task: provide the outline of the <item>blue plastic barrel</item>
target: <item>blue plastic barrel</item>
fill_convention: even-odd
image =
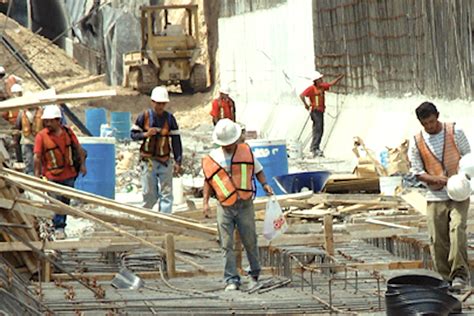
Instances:
[[[79,175],[75,183],[75,188],[91,193],[113,199],[115,198],[115,138],[109,137],[78,137],[79,141],[83,147],[87,152],[87,158],[86,162],[87,172],[86,176]]]
[[[282,175],[288,173],[288,160],[285,140],[272,140],[258,139],[256,140],[248,140],[247,142],[250,146],[254,155],[263,166],[267,181],[272,188],[275,194],[280,195],[285,194],[278,186],[273,178],[273,177]],[[265,196],[266,194],[261,185],[256,181],[257,191],[255,196]]]
[[[131,113],[129,112],[111,112],[111,125],[112,129],[115,129],[115,135],[116,139],[121,140],[128,139],[130,138],[131,120]]]
[[[86,126],[93,136],[99,137],[100,135],[100,128],[102,124],[106,124],[107,123],[107,119],[106,110],[103,108],[92,108],[90,109],[86,109],[85,113],[86,115]]]

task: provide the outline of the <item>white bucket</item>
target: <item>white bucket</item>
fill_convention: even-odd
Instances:
[[[173,178],[173,204],[176,205],[180,205],[184,203],[185,203],[184,197],[184,193],[183,186],[182,178]]]
[[[385,195],[390,196],[396,195],[396,191],[397,187],[401,187],[402,185],[402,177],[400,176],[393,176],[391,177],[379,177],[379,182],[380,192]]]
[[[303,155],[302,145],[300,141],[296,140],[290,140],[289,142],[288,140],[287,150],[289,158],[294,159],[301,159]]]

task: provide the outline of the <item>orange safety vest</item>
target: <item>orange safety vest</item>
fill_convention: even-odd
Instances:
[[[448,177],[457,173],[461,156],[458,148],[455,142],[455,136],[454,129],[455,123],[445,123],[443,125],[445,133],[444,138],[444,145],[443,156],[441,161],[437,158],[429,148],[424,139],[421,132],[415,136],[415,142],[418,149],[425,168],[428,174],[436,176],[448,176]]]
[[[42,108],[38,108],[35,112],[33,119],[33,123],[32,121],[31,123],[26,114],[26,110],[22,112],[21,122],[22,124],[22,132],[25,137],[27,137],[31,135],[36,136],[43,128],[42,120],[41,117],[43,113],[43,109]]]
[[[171,150],[169,140],[169,133],[170,129],[168,121],[169,118],[167,118],[161,130],[158,134],[145,138],[140,148],[140,153],[143,158],[149,158],[164,162],[168,161],[170,157]],[[144,114],[145,115],[144,126],[144,130],[147,131],[154,125],[149,123],[152,118],[151,110],[147,110]]]
[[[230,115],[229,119],[235,122],[235,108],[234,101],[230,98],[228,98],[229,109]],[[217,118],[221,119],[226,118],[224,113],[224,109],[222,104],[222,100],[219,96],[218,100],[219,112],[219,117]]]
[[[48,129],[44,129],[37,134],[42,136],[43,141],[44,155],[44,159],[47,170],[51,172],[51,174],[56,175],[61,174],[64,170],[66,163],[73,167],[72,150],[72,140],[67,132],[63,130],[63,131],[67,136],[66,148],[66,152],[63,153],[60,148],[53,140],[48,133]]]
[[[325,93],[323,89],[319,89],[319,88],[313,85],[314,97],[314,101],[311,105],[311,110],[317,110],[321,112],[324,112],[325,108]]]
[[[252,198],[253,194],[252,180],[254,173],[254,158],[250,147],[246,144],[238,144],[231,161],[231,175],[213,159],[209,155],[204,157],[202,161],[202,165],[205,177],[206,180],[215,192],[217,200],[224,206],[232,206],[239,198],[242,200],[248,200]]]

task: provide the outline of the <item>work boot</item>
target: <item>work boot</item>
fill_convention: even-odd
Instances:
[[[259,285],[258,281],[258,277],[251,276],[250,278],[249,276],[249,289],[252,289],[258,286]]]
[[[239,285],[236,283],[228,283],[225,288],[225,292],[234,291],[235,291],[239,290]]]
[[[466,286],[467,283],[463,278],[459,277],[455,277],[452,282],[451,287],[452,290],[455,291],[459,291],[463,290]]]
[[[313,153],[313,158],[320,157],[324,157],[324,154],[322,150],[318,149]]]

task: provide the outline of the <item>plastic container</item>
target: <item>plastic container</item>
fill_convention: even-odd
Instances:
[[[106,110],[103,108],[94,108],[90,109],[86,109],[85,113],[86,117],[86,126],[93,136],[99,137],[100,135],[100,129],[102,124],[106,124],[107,122]]]
[[[79,141],[85,150],[87,150],[87,158],[86,162],[87,172],[86,176],[79,175],[75,183],[75,188],[91,193],[112,199],[115,199],[115,138],[87,137],[78,137]]]
[[[173,204],[176,205],[180,205],[184,203],[185,203],[183,186],[183,182],[182,178],[180,178],[174,177],[172,181],[173,189]]]
[[[113,130],[114,128],[115,130],[115,135],[116,139],[121,140],[130,139],[131,119],[131,113],[129,112],[111,112],[111,119],[110,124]]]
[[[288,174],[274,177],[277,184],[281,189],[284,192],[288,194],[293,193],[298,193],[304,188],[311,190],[315,193],[319,193],[324,187],[331,173],[327,171],[317,171],[315,172],[307,172]]]
[[[254,155],[263,166],[267,182],[272,188],[275,194],[280,195],[285,194],[277,185],[273,177],[283,175],[288,173],[288,160],[285,140],[275,140],[257,139],[255,140],[248,140],[247,142],[251,148]],[[257,186],[256,196],[265,196],[266,194],[261,185],[256,180],[256,188]]]
[[[379,182],[380,192],[385,195],[389,196],[393,196],[396,195],[396,191],[397,187],[401,187],[402,185],[402,177],[400,176],[394,176],[390,177],[379,177]]]
[[[301,159],[303,156],[303,150],[301,142],[300,142],[297,140],[293,140],[288,142],[288,157],[292,159]]]

